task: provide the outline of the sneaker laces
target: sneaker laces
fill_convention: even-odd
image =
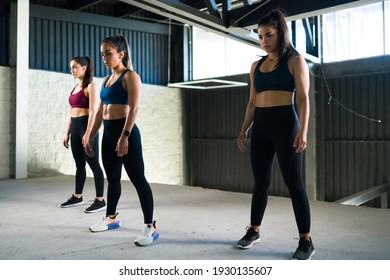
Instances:
[[[244,237],[244,239],[250,241],[248,240],[252,240],[252,236],[255,235],[252,233],[256,233],[254,234],[258,233],[256,232],[252,229],[252,227],[247,226],[246,229],[247,231]]]
[[[307,253],[308,252],[309,252],[310,243],[311,242],[303,238],[302,237],[299,241],[298,245],[298,249]]]
[[[141,232],[141,235],[148,235],[151,229],[155,230],[154,229],[156,228],[155,223],[155,222],[153,222],[152,225],[147,224],[147,226],[146,224]]]

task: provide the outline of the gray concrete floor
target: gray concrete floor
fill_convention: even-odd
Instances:
[[[59,207],[73,192],[74,176],[48,176],[28,179],[0,181],[0,210],[2,218],[0,222],[0,259],[5,260],[204,260],[288,260],[296,248],[298,240],[296,226],[289,198],[270,197],[262,228],[261,242],[246,250],[236,249],[235,244],[244,234],[249,221],[250,194],[226,192],[196,187],[152,184],[155,201],[155,217],[160,233],[159,239],[149,247],[136,247],[133,242],[143,226],[142,214],[134,188],[127,180],[123,182],[122,196],[118,206],[118,210],[122,224],[121,228],[99,233],[91,233],[88,228],[102,218],[104,211],[86,215],[83,211],[88,205],[64,209]],[[348,206],[322,202],[312,201],[312,236],[316,251],[313,260],[390,260],[390,210]],[[84,193],[84,199],[87,203],[94,198],[93,180],[88,177]]]

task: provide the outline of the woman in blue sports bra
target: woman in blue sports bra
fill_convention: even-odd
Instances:
[[[292,258],[303,260],[310,259],[315,252],[310,233],[311,220],[309,203],[302,176],[302,156],[307,144],[307,136],[309,113],[309,73],[306,61],[295,49],[290,41],[286,22],[282,10],[274,10],[259,20],[258,29],[259,45],[268,54],[252,64],[250,72],[250,96],[240,134],[237,139],[238,148],[244,152],[248,131],[252,129],[250,152],[251,164],[255,183],[252,196],[250,224],[244,237],[236,243],[238,248],[246,249],[260,241],[260,227],[267,204],[268,194],[275,155],[277,156],[284,181],[289,191],[291,198],[299,235],[299,244]],[[294,105],[294,94],[296,102],[297,112]]]
[[[135,123],[141,91],[141,80],[138,74],[133,70],[128,42],[122,35],[105,38],[101,45],[101,56],[106,67],[111,70],[112,74],[105,78],[101,90],[99,111],[95,118],[95,122],[88,139],[84,146],[87,154],[93,157],[93,137],[103,122],[104,128],[102,143],[102,159],[108,182],[107,201],[107,208],[105,217],[98,223],[91,226],[90,231],[99,232],[120,227],[120,223],[116,209],[121,193],[121,174],[123,165],[137,192],[144,217],[144,226],[139,236],[135,239],[134,243],[139,246],[150,245],[159,235],[153,216],[154,201],[151,188],[145,177],[140,131]]]

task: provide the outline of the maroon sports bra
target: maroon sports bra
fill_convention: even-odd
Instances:
[[[84,89],[81,89],[79,92],[75,93],[72,91],[69,97],[69,102],[71,106],[71,108],[80,108],[89,109],[89,99],[85,94]]]

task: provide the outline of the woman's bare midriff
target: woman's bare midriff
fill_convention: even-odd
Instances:
[[[128,105],[118,104],[106,104],[108,105],[103,105],[103,119],[106,120],[113,120],[125,118],[127,117],[129,109],[129,107]]]
[[[70,116],[73,118],[77,117],[81,117],[84,116],[89,115],[89,109],[81,108],[71,108]]]
[[[293,103],[293,93],[288,91],[263,91],[265,92],[258,93],[256,96],[256,102],[255,106],[258,107],[272,107],[281,106],[292,105]]]

